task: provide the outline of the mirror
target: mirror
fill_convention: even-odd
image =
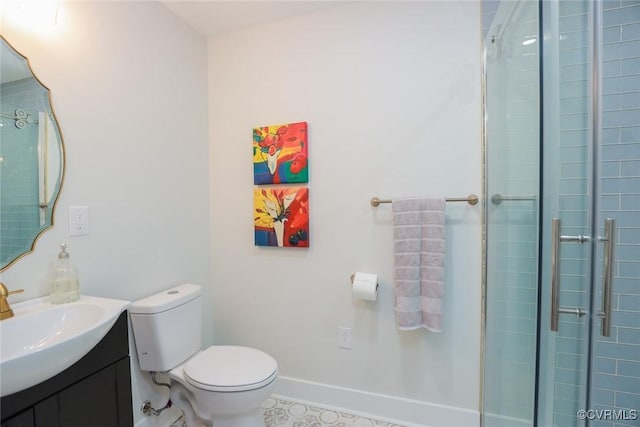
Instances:
[[[53,226],[53,213],[63,180],[64,170],[64,149],[62,137],[51,104],[49,89],[41,83],[33,73],[27,59],[15,50],[4,38],[0,36],[0,237],[0,273],[20,258],[32,251],[39,236]]]

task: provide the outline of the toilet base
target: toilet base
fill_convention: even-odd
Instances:
[[[261,403],[268,398],[275,385],[275,381],[265,387],[251,391],[236,393],[224,393],[206,392],[195,395],[192,387],[176,381],[177,377],[174,376],[170,389],[171,401],[184,412],[184,419],[188,427],[266,427]]]
[[[188,391],[184,388],[173,385],[170,389],[170,398],[173,405],[175,407],[182,411],[183,417],[183,425],[187,427],[211,427],[211,421],[208,422],[201,419],[196,415],[188,399]]]

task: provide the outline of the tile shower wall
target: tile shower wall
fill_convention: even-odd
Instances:
[[[598,332],[594,348],[592,409],[611,409],[615,411],[640,409],[640,1],[605,1],[603,15],[603,87],[602,102],[603,108],[602,127],[601,204],[602,218],[613,217],[617,219],[613,297],[613,325],[610,338],[602,338]],[[593,427],[640,426],[640,418],[592,422]]]
[[[38,173],[38,153],[37,149],[38,135],[38,124],[29,124],[21,129],[15,128],[13,119],[2,117],[0,125],[0,211],[0,263],[10,260],[24,250],[25,235],[30,239],[36,235],[40,229]],[[0,85],[0,113],[12,115],[17,108],[23,109],[37,119],[38,111],[44,111],[42,88],[33,78],[18,80]]]

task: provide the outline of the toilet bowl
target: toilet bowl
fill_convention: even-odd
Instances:
[[[261,405],[272,393],[278,374],[278,363],[268,354],[254,348],[235,346],[211,346],[201,351],[200,327],[201,309],[201,286],[185,284],[133,303],[129,308],[137,353],[141,370],[152,372],[165,372],[171,380],[170,391],[171,401],[185,413],[185,420],[188,427],[203,425],[217,427],[265,427]]]
[[[213,421],[213,427],[249,427],[264,426],[261,405],[272,393],[278,374],[277,365],[274,359],[265,353],[251,348],[230,346],[212,346],[168,372],[170,378],[186,391],[186,396],[199,420]]]

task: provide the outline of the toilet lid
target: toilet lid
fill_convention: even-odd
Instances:
[[[269,384],[277,377],[278,371],[277,362],[271,356],[257,349],[235,346],[212,346],[195,356],[184,365],[184,373],[186,380],[194,386],[205,390],[226,392],[250,390],[260,388]]]

